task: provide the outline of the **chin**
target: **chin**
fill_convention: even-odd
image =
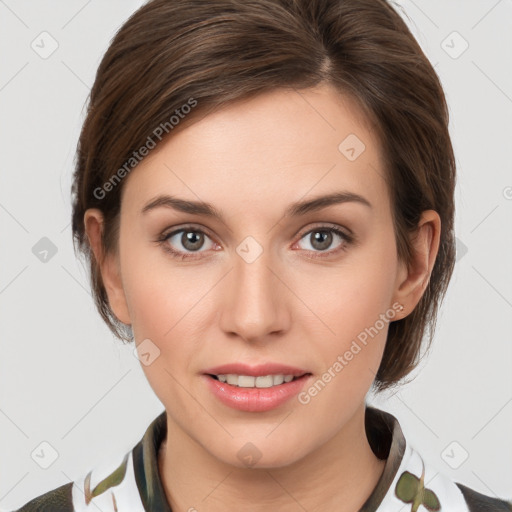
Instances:
[[[250,440],[252,436],[245,435],[242,439],[233,439],[229,447],[225,446],[220,446],[215,452],[211,451],[212,455],[224,463],[238,468],[259,469],[274,469],[286,467],[296,462],[307,454],[297,449],[297,445],[294,441],[286,443],[281,439],[272,439],[263,437],[255,436]],[[298,445],[304,449],[304,445],[298,442]]]

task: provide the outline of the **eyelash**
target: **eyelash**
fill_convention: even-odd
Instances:
[[[303,239],[305,236],[315,232],[332,232],[341,237],[343,241],[339,248],[329,251],[308,251],[313,253],[312,258],[324,258],[332,256],[342,251],[346,251],[349,246],[355,243],[355,238],[354,236],[343,231],[336,227],[330,226],[319,226],[304,233],[300,236],[299,241]],[[156,241],[160,245],[162,245],[163,249],[170,254],[173,258],[181,260],[194,260],[203,257],[195,255],[201,253],[182,253],[171,248],[167,242],[172,236],[182,232],[190,232],[203,234],[211,238],[206,232],[193,226],[185,226],[177,230],[167,233],[163,232]]]

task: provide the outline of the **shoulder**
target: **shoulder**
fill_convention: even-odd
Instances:
[[[426,509],[433,512],[443,510],[453,512],[512,512],[512,501],[484,495],[454,480],[444,473],[442,469],[425,459],[416,448],[407,440],[396,417],[385,411],[369,406],[365,420],[368,439],[372,449],[379,459],[386,459],[386,465],[376,487],[360,512],[387,512],[399,510],[409,507],[413,510]]]
[[[470,512],[512,512],[512,501],[506,501],[498,498],[494,498],[480,493],[460,483],[456,482],[455,484],[461,492],[465,500]]]
[[[427,462],[417,449],[407,441],[398,421],[393,415],[382,410],[370,407],[367,416],[367,434],[373,450],[381,458],[386,457],[388,461],[382,480],[391,481],[383,503],[382,511],[397,510],[400,505],[409,504],[416,510],[422,505],[429,510],[434,511],[447,510],[455,512],[512,512],[512,500],[488,496],[452,479],[434,464]],[[377,489],[377,494],[383,494],[383,489]]]
[[[412,447],[406,450],[407,463],[397,473],[397,477],[394,486],[394,497],[401,502],[413,505],[418,505],[422,504],[429,510],[435,511],[446,510],[461,512],[512,512],[512,501],[490,496],[480,493],[473,489],[454,480],[434,466],[426,462]]]
[[[74,480],[34,498],[13,512],[86,512],[94,509],[103,512],[116,512],[120,511],[141,512],[148,510],[169,511],[158,473],[157,460],[158,447],[166,435],[166,415],[164,411],[152,421],[143,436],[131,450],[110,460],[99,463],[93,469]]]
[[[455,512],[512,512],[512,502],[482,494],[461,483],[457,482],[444,473],[442,469],[426,460],[415,447],[405,441],[403,436],[404,448],[402,458],[393,479],[389,494],[384,501],[383,511],[392,510],[398,510],[397,506],[411,505],[415,511],[422,505],[427,509],[433,511],[449,510]],[[395,437],[398,432],[393,432]]]
[[[132,452],[130,451],[120,460],[111,461],[98,465],[86,474],[73,481],[56,488],[32,499],[14,512],[84,512],[90,509],[90,505],[95,505],[97,510],[104,512],[115,512],[122,510],[144,511],[140,501],[138,488],[134,478]]]
[[[33,499],[14,512],[73,512],[74,510],[72,500],[72,491],[73,483],[70,482],[47,492]]]
[[[407,451],[406,466],[401,468],[398,474],[398,479],[395,485],[395,496],[407,503],[421,503],[431,510],[447,510],[461,512],[512,512],[512,501],[486,495],[479,492],[461,483],[454,480],[437,467],[425,461],[413,447],[409,446]]]

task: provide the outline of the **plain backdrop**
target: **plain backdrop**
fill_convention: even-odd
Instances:
[[[88,471],[99,462],[126,453],[140,438],[149,424],[164,408],[154,395],[130,347],[115,340],[96,312],[89,290],[87,273],[73,253],[70,224],[70,188],[74,154],[84,112],[84,104],[101,58],[116,30],[142,2],[133,0],[50,0],[0,0],[0,110],[1,183],[0,192],[0,343],[0,508],[9,510]],[[440,316],[432,352],[416,372],[414,381],[397,392],[369,398],[371,402],[397,416],[408,440],[440,472],[490,496],[512,497],[512,163],[512,2],[508,0],[402,0],[405,19],[440,76],[450,106],[450,125],[458,168],[456,232],[458,248],[456,268]],[[32,455],[43,447],[57,458],[45,470]],[[41,246],[51,248],[45,263],[37,255]]]

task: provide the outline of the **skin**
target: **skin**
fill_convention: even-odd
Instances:
[[[143,369],[150,384],[167,411],[168,435],[160,450],[160,472],[171,509],[209,511],[324,510],[357,511],[372,492],[385,466],[369,447],[364,426],[365,400],[381,361],[388,330],[388,324],[305,406],[294,398],[274,410],[258,413],[238,411],[225,406],[209,391],[200,372],[211,366],[240,361],[250,364],[272,361],[298,366],[312,373],[315,382],[350,346],[357,335],[369,327],[397,301],[405,308],[392,319],[402,318],[413,310],[426,288],[439,246],[440,219],[436,211],[424,211],[420,220],[410,269],[398,260],[392,223],[390,197],[386,186],[380,144],[355,103],[326,84],[305,91],[277,90],[227,106],[173,133],[132,171],[124,183],[118,255],[103,254],[100,242],[102,214],[91,208],[85,215],[87,233],[102,272],[111,307],[120,321],[132,325],[136,344],[148,338],[160,349],[160,356]],[[160,193],[209,202],[224,214],[227,223],[162,207],[141,215],[142,207]],[[350,201],[294,218],[283,217],[289,203],[346,189],[366,197],[372,208]],[[206,233],[203,244],[183,245],[182,232],[160,245],[154,240],[189,223]],[[349,245],[335,233],[323,249],[310,230],[334,226],[352,231],[358,242]],[[349,161],[338,149],[340,142],[353,132],[367,147],[355,161]],[[264,252],[249,264],[235,250],[247,236],[253,236]],[[262,457],[249,468],[236,455],[248,441],[257,447]],[[172,258],[164,249],[164,243],[196,259],[182,260]]]

